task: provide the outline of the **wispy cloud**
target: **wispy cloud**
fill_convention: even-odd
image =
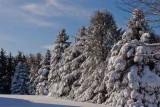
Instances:
[[[26,15],[22,16],[26,19],[25,21],[32,24],[36,25],[40,27],[51,27],[55,25],[54,23],[43,19],[35,16],[34,17],[29,15],[24,14]]]
[[[28,41],[25,41],[21,38],[18,39],[12,36],[2,33],[0,33],[0,42],[3,43],[8,43],[6,42],[11,43],[28,43]]]
[[[35,15],[37,15],[45,17],[66,17],[73,18],[71,17],[76,18],[74,17],[81,19],[85,17],[85,18],[90,16],[90,12],[86,8],[75,5],[77,4],[72,5],[74,4],[68,4],[70,3],[63,0],[44,0],[44,2],[38,3],[29,3],[22,6],[21,5],[22,10],[23,10],[28,13]]]
[[[30,4],[26,4],[20,7],[22,8],[22,9],[29,13],[32,13],[33,14],[46,16],[47,15],[46,10],[45,10],[43,5],[39,4],[41,5],[34,3],[28,3]]]
[[[11,2],[8,0],[4,1],[0,0],[0,15],[3,14],[3,15],[5,14],[16,17],[22,20],[27,23],[33,24],[42,27],[52,27],[60,25],[58,24],[60,23],[55,20],[58,18],[63,18],[65,21],[65,18],[70,19],[82,20],[88,18],[90,15],[90,10],[82,6],[78,6],[78,4],[71,4],[70,1],[62,0],[43,0],[36,2],[28,2],[18,3],[16,2],[18,1],[14,0]]]
[[[53,50],[56,45],[44,45],[46,46],[42,46],[41,48],[51,50]]]
[[[68,16],[80,18],[89,17],[90,15],[90,11],[87,9],[81,6],[79,6],[76,4],[68,4],[70,3],[65,0],[46,0],[47,2],[47,6],[49,6],[55,9],[56,10],[58,11],[56,12],[62,13],[60,14],[66,16],[67,15]]]
[[[31,24],[35,26],[35,25],[41,27],[48,27],[56,25],[52,23],[54,22],[49,21],[43,17],[36,15],[38,14],[38,11],[40,15],[40,13],[41,12],[41,14],[45,15],[43,11],[42,13],[41,11],[43,10],[37,10],[32,7],[35,7],[33,6],[29,7],[34,9],[32,10],[35,10],[35,13],[37,13],[37,14],[33,14],[32,13],[28,11],[28,12],[23,10],[22,7],[22,5],[17,5],[16,2],[11,1],[13,2],[11,2],[7,0],[8,1],[0,1],[0,15],[4,17],[12,17],[11,19],[12,21],[14,17],[17,20],[13,20],[17,23],[21,20],[23,23],[27,23]]]

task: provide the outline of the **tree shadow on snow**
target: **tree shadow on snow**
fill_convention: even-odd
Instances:
[[[63,105],[49,104],[40,103],[36,103],[21,99],[7,98],[0,97],[0,107],[76,107],[74,106],[67,106]]]

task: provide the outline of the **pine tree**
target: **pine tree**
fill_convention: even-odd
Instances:
[[[31,67],[34,62],[34,55],[33,54],[29,54],[29,56],[26,56],[26,60],[27,64],[29,67],[30,70],[31,68]]]
[[[51,86],[52,86],[53,81],[57,81],[59,79],[58,74],[56,75],[54,75],[56,71],[57,72],[58,71],[59,73],[59,68],[61,65],[61,64],[65,62],[64,59],[64,55],[63,57],[64,53],[64,50],[68,48],[70,45],[70,43],[66,41],[67,39],[66,40],[62,42],[57,42],[56,40],[55,45],[51,52],[50,67],[50,71],[48,75],[49,88]],[[57,40],[59,40],[59,37],[62,37],[59,35],[63,33],[61,33],[57,36]],[[67,35],[66,33],[65,35]]]
[[[38,54],[34,55],[31,54],[27,62],[28,62],[28,64],[30,67],[30,73],[31,81],[33,79],[33,81],[31,82],[33,82],[35,78],[38,74],[38,70],[40,69],[41,65],[42,57],[41,53],[36,53]],[[32,77],[33,77],[34,78],[32,78]]]
[[[0,55],[0,93],[4,93],[5,91],[5,83],[6,85],[5,81],[5,77],[7,73],[7,61],[6,63],[7,60],[5,51],[1,48]]]
[[[5,83],[4,81],[5,85],[5,92],[4,93],[10,94],[11,93],[10,90],[12,79],[14,73],[15,67],[14,57],[13,57],[11,53],[9,53],[9,55],[7,57],[7,72],[5,78]]]
[[[53,65],[54,66],[54,64],[60,63],[61,58],[62,60],[62,55],[64,52],[64,48],[65,50],[68,46],[69,48],[70,43],[66,41],[69,39],[69,35],[68,37],[65,31],[65,29],[62,29],[61,33],[60,31],[58,35],[55,44],[56,42],[54,49],[53,48],[51,55],[52,53],[51,59],[51,63],[52,65],[51,66]],[[54,67],[55,68],[56,68],[58,67]],[[52,68],[53,68],[53,67],[50,67]],[[65,38],[67,39],[64,39]]]
[[[43,60],[41,62],[41,67],[38,71],[38,76],[35,80],[35,82],[37,82],[38,83],[36,87],[36,94],[41,95],[47,95],[48,93],[48,88],[49,84],[48,80],[48,76],[50,69],[50,63],[51,55],[49,50],[48,49],[44,57],[43,56]]]
[[[40,64],[42,60],[42,56],[41,53],[37,53],[35,57],[35,65],[40,68],[42,66]]]
[[[41,63],[41,67],[42,66],[50,65],[50,62],[51,54],[49,50],[48,49]]]
[[[129,20],[127,25],[128,29],[130,30],[125,33],[124,34],[122,37],[123,40],[127,39],[125,40],[129,41],[128,40],[138,39],[136,40],[142,40],[140,41],[150,43],[157,42],[157,36],[149,25],[145,18],[145,16],[142,10],[136,8],[136,10],[135,8],[132,14],[132,16]]]
[[[69,38],[70,37],[66,34],[66,30],[64,29],[62,29],[59,33],[58,37],[57,35],[56,43],[65,43]]]
[[[17,65],[20,61],[21,63],[23,59],[23,53],[20,51],[18,51],[18,53],[15,57],[15,61]]]
[[[83,26],[79,31],[79,32],[78,36],[83,37],[87,35],[87,31],[86,27]]]
[[[97,57],[98,57],[98,59],[105,61],[108,54],[112,45],[117,41],[120,35],[119,34],[117,30],[117,27],[114,19],[110,12],[106,11],[100,12],[101,11],[97,11],[97,13],[96,11],[93,17],[92,15],[91,21],[91,25],[90,25],[88,30],[89,38],[87,45],[89,52],[90,52]]]
[[[30,55],[29,63],[30,65],[30,74],[29,79],[30,77],[29,86],[30,84],[29,89],[29,94],[31,95],[35,95],[36,91],[36,87],[38,83],[36,80],[36,79],[38,76],[38,71],[41,67],[42,56],[41,53],[37,53],[36,55]]]
[[[14,94],[19,94],[24,95],[29,94],[28,89],[29,75],[29,71],[28,67],[26,63],[19,62],[17,66],[16,65],[16,70],[14,74],[14,76],[12,80],[11,89],[11,93]]]
[[[132,16],[129,20],[128,23],[128,27],[132,32],[132,38],[137,38],[135,39],[140,40],[140,36],[143,34],[141,33],[148,32],[150,33],[151,31],[149,26],[146,20],[145,21],[145,17],[143,11],[139,9],[135,9],[132,14]]]

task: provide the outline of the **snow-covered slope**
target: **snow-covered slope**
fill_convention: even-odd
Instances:
[[[56,99],[52,97],[39,96],[35,96],[21,95],[0,95],[0,107],[107,107],[103,105],[94,104],[86,103],[76,102],[60,99]]]

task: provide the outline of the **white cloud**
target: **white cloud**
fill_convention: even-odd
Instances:
[[[24,17],[26,20],[26,22],[37,25],[37,26],[42,27],[51,27],[55,25],[55,24],[52,23],[54,22],[47,21],[37,17],[33,17],[29,15],[25,15]]]
[[[70,4],[68,3],[70,2],[65,2],[62,0],[45,0],[45,3],[29,3],[22,6],[21,5],[22,10],[26,11],[26,12],[36,15],[47,17],[49,16],[50,17],[67,17],[72,18],[72,17],[76,18],[75,17],[80,19],[85,18],[90,16],[90,14],[89,10],[86,9],[82,7],[76,5]]]
[[[56,45],[46,45],[44,46],[40,47],[42,48],[52,50],[53,50]]]
[[[26,11],[29,12],[30,12],[37,15],[47,15],[47,13],[46,13],[44,8],[43,7],[43,6],[38,5],[34,3],[30,3],[30,4],[23,5],[21,8]]]
[[[6,2],[4,1],[0,1],[0,15],[7,15],[12,17],[16,17],[16,19],[18,19],[22,20],[27,23],[33,24],[40,27],[56,27],[60,25],[61,23],[61,21],[55,21],[55,18],[63,18],[64,21],[66,19],[64,18],[71,19],[75,19],[78,21],[83,20],[89,17],[91,13],[90,10],[78,5],[79,4],[72,3],[71,5],[70,1],[62,0],[42,0],[38,2],[26,2],[17,4],[14,0],[11,2],[8,0]]]
[[[28,43],[28,41],[24,41],[22,38],[18,38],[18,39],[13,37],[13,36],[8,35],[3,33],[0,33],[0,43],[8,43],[6,42],[13,43]]]
[[[39,16],[35,14],[32,14],[29,12],[24,11],[21,7],[21,4],[20,6],[18,5],[15,4],[17,3],[9,2],[10,1],[6,2],[0,1],[0,15],[4,17],[6,17],[5,21],[6,19],[7,21],[9,17],[10,19],[9,20],[11,20],[17,22],[15,23],[21,22],[34,25],[34,26],[43,27],[50,27],[56,25],[52,23],[54,22],[51,22],[42,17]],[[36,6],[35,8],[36,4],[34,7],[34,3],[32,6],[31,4],[29,8],[29,5],[23,8],[27,8],[30,9],[28,8],[32,9],[29,11],[31,11],[35,10],[35,13],[40,14],[43,15],[41,14],[45,15],[44,13],[46,12],[41,12],[41,10],[39,10],[39,13],[37,13],[38,11],[38,7],[36,11]]]

